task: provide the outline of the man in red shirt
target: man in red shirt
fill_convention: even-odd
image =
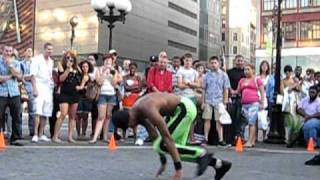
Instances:
[[[172,74],[171,72],[167,70],[168,59],[167,54],[165,51],[161,51],[159,55],[159,64],[155,67],[150,69],[148,73],[147,80],[148,91],[151,92],[172,92]]]

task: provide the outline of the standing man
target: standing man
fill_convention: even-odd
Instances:
[[[173,66],[172,75],[172,79],[173,93],[177,95],[179,94],[178,82],[178,78],[177,73],[180,68],[181,64],[180,57],[176,56],[174,56],[172,62],[172,68]]]
[[[154,67],[155,68],[151,68],[148,73],[147,84],[149,92],[172,92],[172,74],[171,72],[167,70],[168,59],[167,54],[166,52],[162,51],[159,55],[159,65]]]
[[[228,77],[226,73],[221,70],[220,67],[221,62],[217,56],[212,56],[209,60],[209,68],[212,70],[205,75],[203,82],[202,104],[203,112],[202,118],[205,120],[204,129],[205,140],[208,141],[208,137],[211,126],[211,119],[214,112],[214,119],[216,123],[216,128],[218,135],[219,140],[218,145],[223,146],[227,145],[223,137],[223,128],[220,122],[220,118],[221,114],[219,114],[222,103],[224,109],[228,102],[228,93],[230,86],[230,82]]]
[[[38,140],[48,142],[51,140],[46,136],[44,134],[44,130],[46,123],[46,119],[52,116],[53,104],[53,97],[54,83],[52,74],[53,70],[53,61],[51,57],[53,50],[53,45],[50,43],[44,43],[44,53],[36,57],[32,61],[31,68],[32,82],[33,90],[33,94],[35,97],[34,103],[35,111],[34,135],[31,142],[38,142]]]
[[[28,122],[29,134],[32,138],[34,135],[34,109],[33,107],[34,103],[34,99],[32,85],[32,77],[30,73],[30,69],[32,61],[33,52],[31,48],[27,48],[24,54],[24,58],[21,63],[21,65],[23,76],[23,82],[28,95],[28,99],[27,103],[28,109]]]
[[[147,81],[148,77],[148,74],[149,70],[157,66],[159,60],[158,56],[150,56],[149,61],[150,62],[148,67],[146,68],[145,73],[145,78]]]
[[[197,72],[192,66],[193,59],[191,54],[188,53],[184,55],[184,66],[179,69],[177,73],[178,81],[178,86],[180,90],[180,95],[184,97],[188,97],[189,98],[196,104],[197,101],[196,96],[195,89],[201,87],[200,82],[199,84],[198,74]]]
[[[13,58],[13,47],[11,46],[5,45],[3,49],[3,55],[0,59],[0,131],[3,132],[5,125],[5,113],[6,107],[9,107],[11,118],[12,116],[12,133],[10,139],[10,144],[19,146],[23,145],[15,141],[19,139],[23,136],[19,130],[23,127],[19,127],[20,123],[21,103],[20,94],[18,84],[18,79],[21,80],[22,76],[20,70],[20,63]]]
[[[127,126],[134,127],[140,124],[146,127],[154,143],[154,148],[158,153],[160,158],[161,166],[157,174],[158,177],[166,169],[167,163],[166,154],[170,154],[174,164],[175,170],[174,180],[178,180],[182,179],[182,167],[181,160],[196,163],[198,164],[197,175],[198,176],[202,175],[205,171],[209,164],[211,166],[216,170],[215,179],[220,180],[231,167],[231,163],[220,159],[213,158],[211,154],[206,151],[203,147],[197,146],[188,146],[186,145],[191,127],[195,119],[197,112],[195,104],[188,98],[184,97],[179,97],[173,94],[163,93],[151,93],[139,99],[132,108],[128,111],[123,110],[116,113],[113,118],[114,122],[116,126]],[[167,116],[166,120],[162,117]]]
[[[230,109],[230,115],[232,119],[232,125],[233,137],[239,136],[243,138],[244,136],[244,129],[246,124],[247,123],[243,122],[243,119],[241,115],[241,108],[242,110],[241,103],[241,99],[239,95],[232,95],[231,98],[232,101]],[[240,79],[241,79],[245,77],[244,70],[245,61],[242,55],[237,55],[235,58],[235,67],[230,70],[227,72],[230,82],[231,88],[231,92],[235,92],[238,86]]]

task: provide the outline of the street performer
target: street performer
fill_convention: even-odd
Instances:
[[[139,99],[130,110],[123,110],[114,114],[112,119],[116,127],[135,127],[139,124],[144,125],[153,141],[154,148],[159,155],[160,156],[161,166],[156,175],[157,177],[162,174],[166,168],[167,160],[165,154],[168,153],[173,160],[175,169],[175,174],[173,177],[174,180],[178,180],[182,179],[182,167],[181,160],[184,161],[198,163],[197,176],[201,176],[209,165],[213,167],[216,170],[215,179],[220,180],[231,167],[231,163],[230,162],[214,158],[212,156],[205,148],[198,146],[186,146],[190,129],[195,119],[197,112],[196,107],[192,101],[188,98],[175,96],[174,94],[164,93],[151,93]],[[157,132],[161,135],[159,137]]]

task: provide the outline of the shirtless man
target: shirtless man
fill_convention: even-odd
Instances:
[[[165,170],[167,161],[165,154],[169,153],[173,159],[174,165],[176,171],[173,177],[174,180],[178,180],[182,179],[182,169],[181,160],[183,161],[194,162],[198,164],[197,176],[202,175],[206,169],[208,165],[212,166],[216,171],[215,179],[220,180],[231,167],[231,163],[229,162],[214,158],[203,147],[195,146],[186,146],[190,129],[197,113],[196,107],[190,99],[183,97],[179,97],[172,94],[164,93],[152,93],[143,97],[136,102],[132,109],[119,111],[113,115],[113,121],[116,127],[134,127],[140,124],[145,126],[154,142],[153,146],[160,156],[161,166],[156,176],[158,177]],[[161,136],[158,136],[157,130],[158,130]],[[166,115],[166,119],[162,118]]]

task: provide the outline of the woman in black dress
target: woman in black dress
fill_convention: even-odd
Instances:
[[[63,122],[67,115],[69,120],[68,129],[68,142],[75,143],[73,137],[73,133],[75,126],[75,118],[78,107],[78,103],[80,99],[80,95],[79,91],[76,87],[80,85],[81,81],[81,73],[78,68],[76,54],[72,51],[67,51],[64,55],[62,60],[58,65],[59,78],[61,85],[61,89],[59,99],[60,112],[60,116],[56,122],[54,135],[52,141],[57,143],[61,143],[61,140],[59,138],[60,130]]]

